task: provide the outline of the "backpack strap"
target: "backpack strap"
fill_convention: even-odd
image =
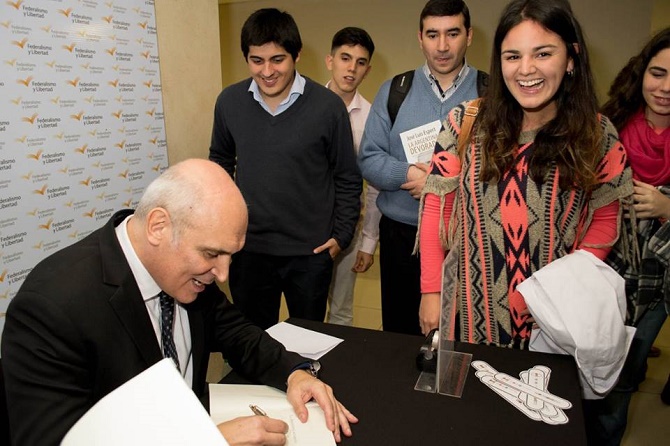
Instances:
[[[470,134],[478,113],[481,100],[481,98],[477,98],[470,102],[465,109],[461,127],[461,131],[458,137],[457,146],[460,160],[464,160],[465,150],[470,138]]]
[[[391,127],[394,123],[399,110],[411,86],[413,80],[414,70],[411,70],[394,76],[391,83],[387,105],[387,107],[391,121]]]

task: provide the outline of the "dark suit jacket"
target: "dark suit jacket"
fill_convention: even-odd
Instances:
[[[161,350],[140,292],[113,230],[132,210],[117,212],[106,225],[80,241],[46,258],[33,269],[8,307],[2,342],[2,360],[6,382],[11,431],[13,443],[21,446],[58,444],[70,427],[97,401],[114,389],[162,359]],[[289,352],[263,331],[246,320],[213,283],[187,306],[192,342],[193,390],[200,398],[205,390],[205,379],[210,351],[220,351],[235,369],[263,383],[282,389],[291,370],[306,359]]]

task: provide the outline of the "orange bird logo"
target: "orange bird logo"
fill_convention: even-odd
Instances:
[[[48,187],[48,186],[49,185],[45,184],[39,189],[33,190],[33,192],[34,194],[43,195],[45,194]]]
[[[108,8],[112,8],[114,3],[113,1],[109,2],[105,2],[105,4]]]
[[[131,207],[132,202],[132,198],[131,198],[126,201],[122,203],[123,207],[127,207],[125,208]]]
[[[33,76],[28,76],[27,78],[23,79],[18,79],[17,82],[18,83],[23,85],[27,87],[29,87],[32,80],[33,80]]]
[[[35,121],[38,115],[39,114],[35,113],[32,116],[28,117],[22,117],[22,121],[25,122],[29,122],[30,124],[34,124]]]
[[[72,87],[77,87],[78,83],[79,83],[80,79],[79,77],[74,78],[76,79],[71,80],[67,80],[67,84],[74,86]]]
[[[112,112],[112,116],[113,116],[118,119],[120,119],[122,115],[122,110],[117,111],[119,112]]]
[[[88,70],[88,69],[90,65],[90,63],[85,63],[87,64],[80,64],[80,65],[83,69]]]
[[[154,171],[158,172],[160,169],[160,164],[158,164],[152,167],[153,172]]]
[[[145,51],[140,53],[145,59],[148,59],[150,52],[151,51]]]
[[[104,192],[98,195],[96,195],[96,198],[100,200],[103,200],[105,198],[105,194]]]
[[[76,45],[76,43],[73,43],[69,45],[62,45],[62,49],[63,48],[69,52],[72,53]]]
[[[121,95],[117,95],[115,98],[116,101],[120,103],[122,102],[123,98],[123,96]]]
[[[148,24],[148,22],[146,21],[142,22],[139,22],[138,24],[142,29],[146,29]]]
[[[29,153],[27,156],[27,158],[37,160],[39,160],[44,150],[40,149],[38,151],[33,154]]]
[[[138,38],[140,39],[136,39],[136,42],[140,44],[141,46],[144,42],[144,39],[142,38]]]
[[[97,132],[97,128],[93,130],[88,132],[90,134],[88,135],[95,136],[96,136]]]
[[[115,79],[111,81],[108,81],[108,84],[116,88],[119,82],[119,79]]]
[[[128,157],[124,157],[120,160],[125,164],[127,164],[129,160],[129,158]]]
[[[33,172],[31,171],[27,173],[28,174],[22,175],[22,177],[23,179],[30,180],[33,174]]]
[[[40,229],[44,229],[48,230],[50,229],[53,222],[53,220],[51,217],[45,224],[41,224],[37,227]]]
[[[120,65],[118,64],[116,64],[112,66],[112,68],[114,71],[118,71],[120,67]]]
[[[75,153],[78,153],[85,154],[85,153],[87,149],[87,145],[89,144],[84,144],[83,146],[75,148]]]
[[[80,121],[81,121],[84,112],[82,111],[81,111],[77,114],[71,114],[70,117],[75,120]]]
[[[106,52],[112,56],[114,56],[116,52],[116,47],[112,47],[112,48],[105,50]]]
[[[27,135],[23,135],[22,137],[18,138],[15,139],[15,141],[22,143],[24,143],[27,137]]]
[[[49,33],[51,31],[52,27],[51,25],[46,25],[48,26],[44,26],[40,28],[47,33]]]
[[[65,203],[64,204],[65,207],[72,207],[74,202],[75,201],[71,200]]]
[[[142,83],[146,86],[146,87],[151,88],[152,84],[152,80],[151,79],[145,82]]]
[[[91,211],[83,213],[82,216],[86,217],[91,218],[94,216],[96,209],[97,208],[92,208]]]
[[[52,60],[51,62],[46,62],[45,64],[51,68],[53,68],[55,66],[56,60]]]
[[[8,21],[0,22],[0,26],[1,25],[6,28],[8,29],[11,23],[11,21],[10,20],[6,20]]]
[[[127,168],[126,170],[120,173],[119,174],[118,176],[123,178],[127,178],[129,171]]]
[[[27,215],[32,216],[36,216],[37,212],[38,212],[38,208],[36,208],[31,211],[27,212]]]
[[[126,141],[125,139],[120,142],[115,144],[115,147],[117,147],[121,149],[123,149],[125,146]]]
[[[23,38],[23,39],[19,41],[13,40],[11,41],[11,45],[12,44],[19,47],[19,48],[23,49],[28,40],[27,38]]]
[[[75,230],[73,233],[69,234],[69,237],[72,238],[76,238],[78,235],[78,231]]]
[[[152,117],[154,116],[155,112],[155,108],[152,108],[152,109],[145,112],[148,115]]]
[[[92,178],[90,175],[89,177],[85,179],[80,181],[79,184],[86,186],[89,186]]]
[[[84,100],[89,103],[92,103],[94,98],[94,97],[92,94],[91,96],[85,97]]]
[[[63,139],[64,133],[65,132],[60,132],[62,133],[56,134],[53,136],[58,139]]]
[[[5,271],[4,269],[1,275],[0,273],[0,283],[4,282],[6,276],[8,271],[6,268]]]
[[[22,97],[20,96],[14,99],[11,99],[11,102],[16,105],[19,105],[21,101]]]
[[[19,9],[24,0],[18,0],[14,2],[12,1],[6,1],[6,4],[11,6],[13,7],[17,10]]]
[[[64,166],[64,167],[59,169],[59,172],[66,174],[67,174],[69,170],[69,166]]]
[[[92,167],[99,168],[101,163],[99,162],[101,161],[99,161],[94,163],[93,162]]]
[[[151,139],[149,139],[149,143],[150,142],[155,145],[157,144],[157,142],[158,136],[155,137]]]
[[[113,16],[111,15],[107,16],[103,16],[102,18],[105,22],[110,23],[112,22]]]
[[[117,131],[120,133],[125,133],[126,129],[126,126],[124,126],[120,128]]]
[[[72,11],[72,8],[68,8],[64,10],[62,9],[58,9],[58,13],[59,13],[69,18],[70,15]]]
[[[5,59],[4,63],[11,66],[15,66],[15,64],[17,60],[15,57],[14,59],[6,60]]]
[[[51,99],[50,101],[55,104],[59,104],[58,103],[60,99],[60,96],[58,96],[56,97]]]

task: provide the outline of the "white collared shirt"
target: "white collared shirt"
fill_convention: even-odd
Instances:
[[[429,81],[432,89],[441,102],[444,102],[450,98],[456,90],[462,81],[462,80],[466,78],[470,69],[465,59],[462,68],[454,79],[451,86],[443,90],[439,83],[430,71],[427,62],[423,65],[423,71]]]
[[[274,112],[269,107],[262,96],[257,82],[253,79],[248,89],[248,91],[252,93],[253,97],[263,108],[266,111],[273,116],[276,116],[285,111],[304,93],[304,89],[306,82],[296,69],[294,80],[288,95],[278,106]]]
[[[161,290],[139,259],[130,241],[127,230],[127,223],[134,215],[130,215],[120,224],[116,227],[115,231],[123,252],[140,291],[146,307],[161,351],[162,345],[160,323],[161,310],[158,296]],[[173,333],[173,337],[179,360],[181,373],[188,385],[192,388],[193,378],[193,372],[190,329],[187,311],[180,303],[175,300],[175,319]]]

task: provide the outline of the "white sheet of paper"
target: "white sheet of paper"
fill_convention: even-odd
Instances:
[[[430,163],[435,146],[435,143],[441,127],[440,120],[436,120],[427,124],[403,132],[399,134],[408,163]]]
[[[295,352],[307,358],[316,360],[331,350],[344,340],[328,335],[296,326],[286,322],[281,322],[265,330],[267,333],[282,344],[289,351]]]
[[[68,446],[167,445],[194,444],[208,446],[227,446],[228,444],[216,427],[200,402],[176,369],[171,359],[166,358],[125,383],[101,399],[71,428],[62,441],[61,446]]]
[[[314,446],[336,446],[333,434],[327,428],[323,411],[316,402],[308,402],[307,407],[309,412],[308,421],[304,424],[298,419],[284,392],[267,386],[259,385],[209,384],[211,417],[215,424],[242,416],[249,416],[253,415],[249,405],[256,405],[263,409],[269,417],[282,420],[288,424],[289,428],[286,445],[291,446],[307,445]]]

